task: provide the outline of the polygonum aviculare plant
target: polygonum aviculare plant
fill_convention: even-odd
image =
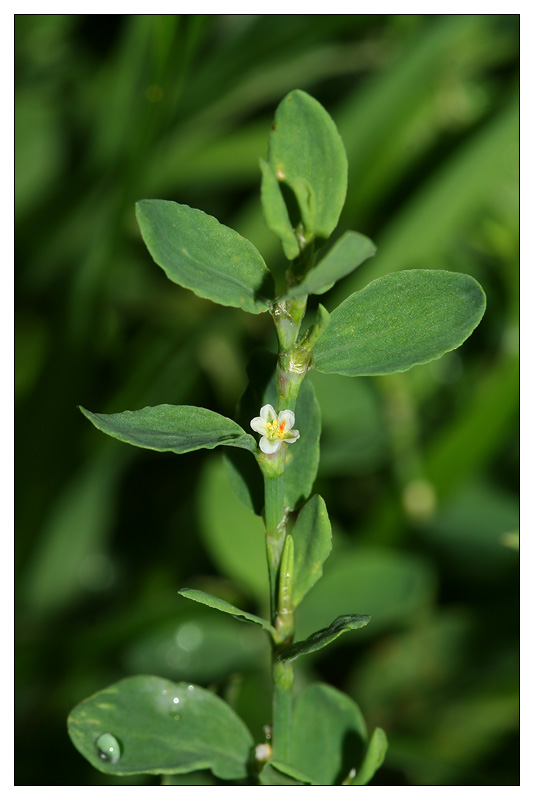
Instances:
[[[319,302],[314,322],[304,331],[300,331],[309,295],[320,295],[376,253],[375,245],[364,235],[349,230],[328,246],[344,204],[347,184],[347,162],[343,143],[330,116],[315,99],[299,89],[287,95],[278,106],[270,135],[267,161],[261,159],[261,197],[266,223],[278,237],[288,262],[285,287],[276,295],[274,278],[254,245],[204,212],[167,200],[141,200],[137,205],[137,221],[150,255],[173,282],[203,298],[253,314],[270,313],[278,336],[278,355],[271,361],[262,358],[262,377],[242,401],[238,422],[203,407],[162,405],[107,415],[81,410],[98,429],[119,440],[144,448],[181,454],[202,448],[228,447],[227,467],[237,473],[244,488],[251,482],[255,460],[264,485],[263,515],[270,589],[270,616],[268,620],[241,610],[226,601],[192,588],[179,590],[184,597],[263,628],[272,645],[272,709],[267,740],[257,743],[231,706],[214,693],[196,685],[145,675],[126,678],[77,705],[68,719],[69,733],[77,749],[97,768],[110,775],[177,774],[209,769],[220,780],[246,784],[277,785],[367,785],[384,759],[387,741],[380,727],[369,738],[360,710],[351,698],[325,683],[310,683],[293,699],[294,661],[326,646],[344,633],[368,625],[369,615],[349,612],[302,641],[294,641],[296,607],[322,575],[322,566],[331,551],[331,529],[324,499],[311,493],[319,459],[320,414],[312,386],[305,378],[310,369],[349,376],[385,375],[426,363],[461,345],[483,318],[486,296],[471,276],[433,269],[400,271],[374,280],[329,313]],[[248,408],[245,398],[260,398],[256,408]],[[242,459],[231,458],[239,450],[244,451]]]

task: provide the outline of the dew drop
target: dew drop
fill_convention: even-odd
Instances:
[[[178,704],[180,701],[178,697],[174,697],[173,699],[173,703],[176,704]]]
[[[99,756],[102,761],[114,764],[118,762],[121,756],[121,752],[119,744],[116,738],[108,732],[106,732],[99,736],[95,743]]]

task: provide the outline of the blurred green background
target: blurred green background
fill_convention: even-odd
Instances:
[[[271,320],[211,304],[172,284],[152,262],[135,227],[134,202],[142,198],[170,198],[210,213],[254,242],[274,271],[283,267],[282,249],[261,218],[258,156],[265,156],[271,119],[282,96],[296,87],[315,95],[336,121],[349,155],[349,191],[338,230],[355,229],[375,239],[379,254],[321,298],[328,309],[381,274],[404,268],[436,268],[467,272],[482,282],[489,305],[481,325],[463,347],[438,361],[392,377],[355,379],[311,374],[323,409],[322,459],[316,489],[326,500],[334,530],[334,549],[321,580],[300,608],[298,635],[307,635],[342,613],[371,613],[371,625],[297,664],[297,689],[311,679],[330,681],[358,701],[370,726],[384,727],[391,745],[374,785],[514,785],[518,783],[518,440],[517,436],[518,196],[518,15],[68,15],[16,15],[16,784],[67,785],[158,783],[158,778],[115,779],[93,771],[66,736],[66,715],[79,700],[122,677],[140,672],[199,683],[221,693],[242,714],[259,742],[269,715],[268,651],[260,631],[177,597],[182,585],[209,590],[249,610],[263,613],[267,600],[261,524],[231,494],[218,450],[178,456],[139,450],[108,439],[88,425],[76,405],[107,413],[162,403],[200,404],[231,417],[245,385],[245,366],[254,347],[274,343]]]

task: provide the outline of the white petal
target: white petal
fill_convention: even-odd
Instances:
[[[278,415],[278,422],[280,426],[285,421],[285,428],[290,431],[295,423],[295,416],[292,410],[282,410]]]
[[[270,440],[263,436],[260,440],[259,445],[261,450],[266,454],[274,454],[280,449],[282,442],[281,440]]]
[[[292,443],[296,441],[296,440],[300,438],[300,434],[298,430],[289,431],[293,438],[287,438],[283,439],[288,443]]]
[[[266,422],[260,417],[254,417],[250,422],[250,427],[255,431],[265,436],[267,430],[266,427]]]
[[[278,417],[272,405],[266,403],[260,410],[260,417],[266,422],[270,422]]]

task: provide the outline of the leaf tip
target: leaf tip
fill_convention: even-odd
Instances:
[[[90,411],[81,405],[77,405],[77,409],[88,419],[92,422],[94,415],[94,413]]]
[[[142,199],[135,202],[135,210],[136,216],[138,216],[143,212],[144,208],[149,201],[145,199]]]

